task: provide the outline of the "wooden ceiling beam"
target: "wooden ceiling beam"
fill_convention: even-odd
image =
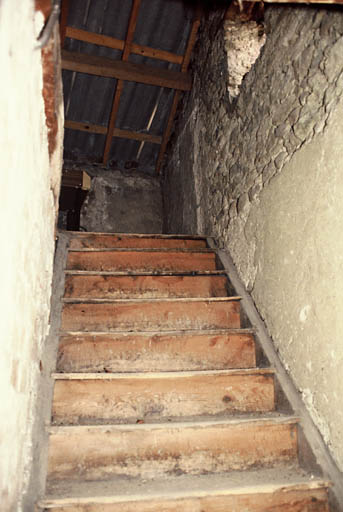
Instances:
[[[61,48],[63,48],[66,36],[67,22],[70,0],[62,0],[61,4],[60,23],[60,40]]]
[[[180,90],[175,91],[172,106],[169,115],[166,128],[163,135],[162,142],[157,160],[156,167],[156,172],[159,173],[160,172],[163,159],[171,133],[172,128],[177,109],[178,104],[181,96]],[[187,70],[189,65],[191,56],[196,40],[198,30],[200,25],[202,12],[199,6],[196,10],[193,21],[185,52],[181,69],[181,73],[186,76]]]
[[[108,77],[163,87],[180,90],[187,91],[191,89],[192,81],[191,76],[187,73],[178,72],[141,64],[137,64],[129,62],[117,61],[103,57],[99,57],[73,52],[62,50],[62,69],[74,71],[100,76]]]
[[[115,125],[119,109],[120,98],[123,90],[124,83],[122,79],[117,81],[109,121],[105,144],[103,159],[103,163],[106,165],[108,160],[112,142]],[[122,62],[127,62],[131,51],[131,47],[135,30],[136,27],[141,0],[133,0],[127,32],[122,55]]]
[[[155,144],[161,144],[163,138],[160,136],[144,133],[114,128],[113,133],[113,137],[116,137],[152,143]],[[92,133],[106,135],[107,133],[107,127],[101,125],[97,125],[89,123],[85,123],[65,120],[65,128],[87,132]]]
[[[85,30],[72,27],[66,27],[66,37],[93,44],[123,51],[125,42],[126,41],[120,39],[91,32]],[[169,62],[181,65],[183,61],[183,56],[170,52],[133,43],[131,45],[131,53],[151,58]]]

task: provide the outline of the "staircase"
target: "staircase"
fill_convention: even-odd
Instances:
[[[298,463],[298,431],[297,418],[277,410],[274,369],[255,365],[258,352],[253,330],[242,326],[239,297],[234,296],[225,271],[219,270],[215,252],[207,247],[206,239],[200,237],[75,233],[71,235],[68,253],[59,348],[56,370],[49,441],[48,471],[46,496],[38,505],[38,510],[60,512],[269,512],[328,511],[328,483],[307,473]]]

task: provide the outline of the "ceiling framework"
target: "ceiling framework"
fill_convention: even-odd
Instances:
[[[105,166],[109,160],[114,139],[119,138],[141,142],[137,155],[140,155],[145,144],[149,143],[160,146],[155,163],[156,173],[160,171],[178,105],[182,91],[190,91],[192,83],[191,77],[187,71],[200,22],[200,10],[196,9],[189,33],[184,53],[181,55],[172,51],[141,44],[134,41],[142,0],[133,0],[126,30],[126,37],[122,39],[67,25],[70,0],[63,0],[62,5],[60,30],[62,48],[67,38],[121,52],[121,60],[88,53],[76,52],[62,49],[62,65],[62,69],[78,73],[116,79],[111,102],[107,107],[110,112],[107,125],[71,120],[66,116],[65,125],[67,129],[105,136],[102,160]],[[160,101],[162,90],[158,95],[145,128],[137,131],[118,126],[118,112],[125,87],[128,82],[133,82],[141,84],[174,90],[173,99],[169,111],[165,115],[164,126],[159,134],[151,133],[150,129]],[[131,55],[135,55],[168,63],[168,67],[163,68],[148,64],[130,61]]]

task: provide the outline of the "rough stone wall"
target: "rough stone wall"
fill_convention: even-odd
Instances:
[[[55,151],[49,156],[45,108],[43,96],[42,52],[35,49],[37,37],[43,25],[44,19],[42,13],[35,13],[34,1],[23,2],[20,8],[11,0],[2,0],[0,7],[0,59],[2,76],[0,102],[0,149],[1,161],[0,184],[0,234],[1,240],[0,263],[1,272],[0,303],[1,343],[0,376],[0,508],[5,512],[27,510],[33,510],[33,502],[27,505],[24,497],[29,491],[29,481],[33,458],[34,428],[39,381],[43,368],[42,361],[45,341],[49,330],[50,296],[54,247],[54,228],[56,215],[53,190],[57,187],[61,169],[61,128],[57,130]],[[61,103],[54,113],[58,119],[63,119]]]
[[[237,98],[233,98],[227,91],[229,70],[224,46],[225,34],[220,13],[213,14],[202,26],[193,66],[195,75],[193,91],[184,98],[165,170],[164,191],[167,216],[166,231],[203,233],[215,236],[221,246],[229,250],[240,274],[264,318],[282,359],[303,396],[304,400],[339,466],[343,471],[343,406],[340,398],[343,392],[341,373],[343,350],[340,337],[343,305],[341,233],[343,229],[342,201],[343,187],[343,161],[341,156],[343,128],[343,78],[342,65],[343,43],[343,14],[341,10],[323,8],[270,6],[265,13],[266,42],[257,61],[244,79]],[[182,204],[178,193],[184,187],[193,191],[193,195],[185,195]],[[192,210],[192,221],[186,224],[185,212]]]
[[[92,177],[91,189],[81,209],[80,226],[87,231],[134,233],[162,233],[162,195],[159,178],[152,176],[144,176],[140,173],[133,171],[125,173],[118,170],[114,171],[97,169],[89,166],[86,170]]]

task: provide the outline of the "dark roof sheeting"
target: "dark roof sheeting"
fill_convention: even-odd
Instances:
[[[180,0],[142,0],[134,38],[135,43],[179,54],[184,54],[193,16],[192,9]],[[107,126],[116,84],[116,79],[95,76],[71,71],[63,70],[65,117],[69,120]],[[117,128],[141,132],[146,132],[152,113],[156,110],[149,132],[155,135],[163,135],[169,113],[174,92],[169,89],[125,81],[116,124]],[[73,0],[70,4],[67,25],[121,39],[125,39],[132,5],[132,0]],[[159,146],[151,143],[145,143],[139,157],[136,157],[142,142],[115,137],[110,152],[110,165],[125,166],[126,162],[138,161],[140,169],[150,171],[154,168],[159,150]],[[65,157],[80,160],[101,161],[105,142],[105,135],[65,129]],[[121,51],[66,38],[65,45],[66,50],[117,59],[121,59]],[[151,66],[179,71],[180,65],[132,54],[128,57],[131,62],[147,64]]]

